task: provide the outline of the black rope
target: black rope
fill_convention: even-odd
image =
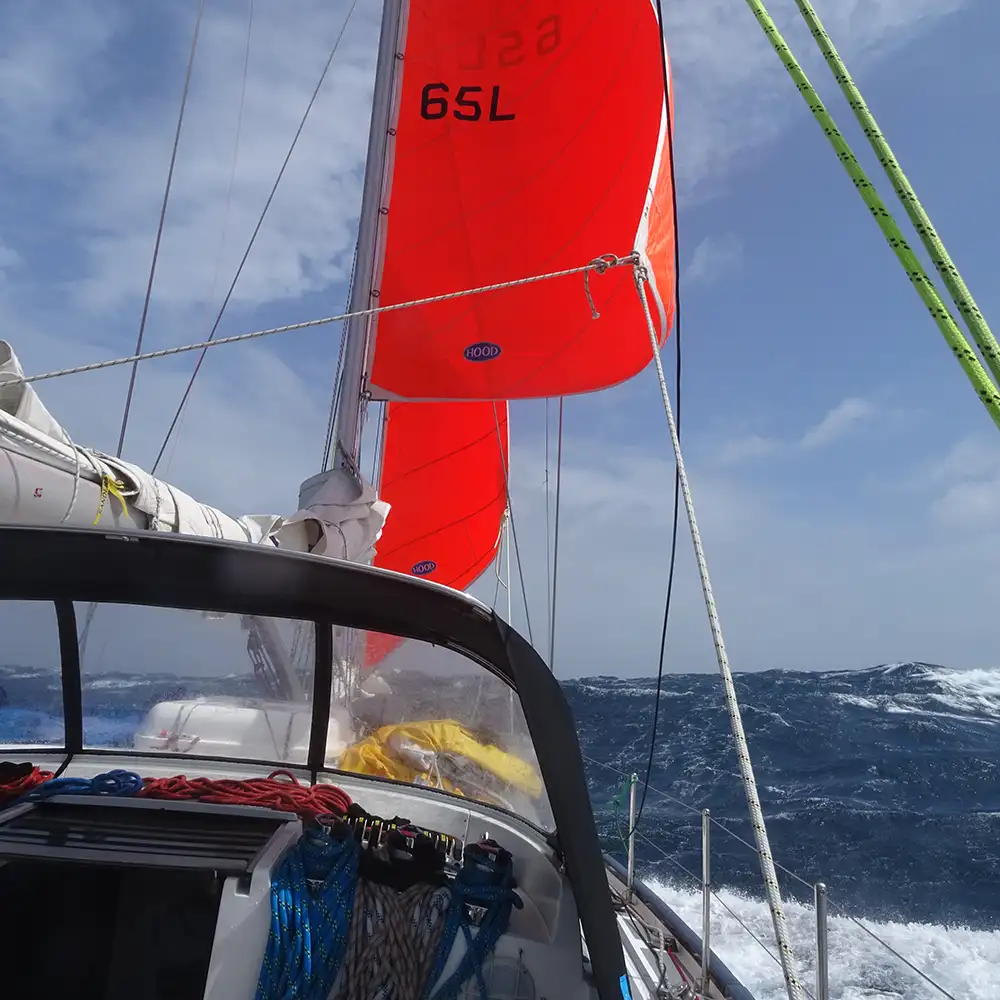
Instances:
[[[136,345],[135,354],[141,354],[156,268],[163,231],[186,105],[189,94],[192,71],[205,4],[205,0],[201,0],[194,30],[173,144],[153,252]],[[138,361],[133,362],[124,409],[116,455],[121,458],[123,449],[132,400],[137,376]]]
[[[667,109],[667,133],[669,162],[671,173],[671,187],[673,222],[675,286],[674,304],[675,374],[675,416],[678,441],[681,433],[681,371],[682,367],[681,336],[680,263],[676,183],[671,96],[665,45],[662,0],[656,0],[656,8],[661,34],[661,56],[663,88]],[[660,646],[654,710],[649,751],[641,800],[630,833],[638,828],[648,792],[655,751],[662,690],[666,640],[671,608],[676,559],[679,519],[680,479],[679,468],[675,463],[673,510],[670,556]]]
[[[357,0],[353,0],[300,122],[256,225],[206,341],[214,339],[226,309],[269,210],[283,176],[314,104],[318,96],[357,4]],[[203,347],[151,470],[151,474],[155,474],[188,400],[209,348]]]

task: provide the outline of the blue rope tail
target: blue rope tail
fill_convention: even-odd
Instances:
[[[465,847],[462,867],[456,875],[452,888],[452,898],[440,944],[422,996],[422,1000],[456,1000],[460,988],[475,974],[481,1000],[489,1000],[489,993],[483,975],[483,963],[508,928],[512,909],[523,907],[523,902],[517,894],[511,855],[491,839]],[[441,975],[460,928],[465,938],[466,949],[456,970],[432,995],[430,991]],[[479,923],[477,933],[473,935],[468,905],[485,908],[486,912]]]
[[[327,1000],[345,954],[358,873],[359,847],[350,831],[343,833],[312,827],[306,831],[275,872],[271,884],[271,926],[254,1000]]]
[[[143,780],[138,774],[122,769],[115,769],[98,775],[91,779],[80,777],[65,777],[51,779],[21,796],[16,802],[45,800],[60,794],[119,796],[133,796],[143,788]]]

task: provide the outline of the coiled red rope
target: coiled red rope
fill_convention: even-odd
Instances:
[[[167,778],[145,779],[143,788],[137,795],[144,797],[179,800],[194,800],[214,804],[251,805],[297,813],[301,818],[310,819],[327,814],[343,816],[351,804],[351,798],[339,787],[329,784],[303,785],[287,770],[275,770],[268,777],[242,780],[225,779],[189,778],[183,775]]]
[[[42,770],[38,767],[30,764],[15,764],[8,762],[0,762],[0,807],[39,786],[53,777],[53,772]]]
[[[339,787],[329,784],[304,785],[287,770],[275,770],[268,777],[242,780],[227,779],[189,778],[184,775],[162,778],[143,779],[143,787],[137,794],[142,797],[177,800],[195,800],[211,804],[251,805],[295,813],[304,819],[315,820],[318,816],[331,814],[343,818],[351,804],[351,798]],[[53,778],[53,773],[29,764],[15,764],[0,761],[0,807],[8,804]]]

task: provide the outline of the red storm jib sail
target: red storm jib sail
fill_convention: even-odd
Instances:
[[[507,502],[506,472],[509,461],[508,407],[505,402],[388,403],[383,437],[381,498],[390,504],[390,512],[377,547],[374,565],[465,590],[493,563],[498,551]],[[372,633],[367,644],[366,663],[372,667],[403,640]]]
[[[404,9],[401,73],[380,222],[376,302],[386,305],[580,266],[601,255],[638,253],[650,270],[649,302],[665,336],[672,317],[674,274],[672,199],[662,36],[652,0],[495,0],[463,4],[450,0],[409,0]],[[580,274],[380,315],[369,337],[369,387],[373,398],[408,400],[503,400],[591,392],[629,379],[648,364],[652,351],[630,267],[591,276],[590,285],[599,320],[593,319]]]
[[[470,402],[462,403],[388,404],[383,440],[381,498],[390,504],[390,514],[377,545],[375,565],[445,584],[456,589],[465,589],[485,571],[497,553],[504,514],[507,505],[505,472],[509,458],[508,435],[508,406],[504,403]]]

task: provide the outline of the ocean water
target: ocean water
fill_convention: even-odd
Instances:
[[[770,672],[737,676],[737,686],[775,860],[803,880],[779,872],[794,951],[806,984],[812,989],[816,953],[811,883],[825,881],[830,901],[831,996],[837,1000],[929,1000],[943,995],[894,958],[865,929],[871,930],[959,1000],[1000,999],[1000,671],[954,671],[939,666],[909,663],[848,672]],[[756,854],[736,838],[752,839],[719,679],[715,675],[667,675],[650,783],[639,827],[638,873],[696,929],[701,921],[701,893],[693,876],[701,870],[701,807],[711,809],[713,881],[719,892],[713,904],[712,946],[759,1000],[778,1000],[785,995],[778,966],[762,946],[775,950]],[[565,688],[575,714],[603,845],[622,859],[623,782],[630,772],[646,773],[655,681],[599,677],[566,682]],[[91,679],[86,697],[88,742],[127,746],[146,705],[183,693],[183,677],[123,674]],[[0,667],[0,741],[57,739],[58,688],[50,674]],[[198,694],[242,694],[246,680],[198,680]]]
[[[831,995],[838,1000],[920,1000],[944,996],[895,959],[862,928],[870,929],[959,1000],[1000,998],[1000,671],[956,671],[933,665],[909,663],[848,672],[772,672],[738,675],[736,683],[774,859],[809,884],[822,880],[828,887]],[[701,817],[690,809],[710,808],[712,817],[744,840],[753,841],[719,678],[712,675],[674,675],[666,677],[649,791],[639,826],[638,873],[695,928],[701,928],[701,890],[688,874],[701,872]],[[646,774],[655,682],[602,677],[567,683],[588,768],[591,788],[605,847],[622,856],[619,831],[628,824],[618,804],[624,773]],[[777,1000],[785,994],[778,965],[741,925],[776,952],[756,854],[713,825],[711,869],[722,902],[713,902],[712,946],[759,1000]],[[793,947],[806,983],[812,988],[815,974],[815,922],[811,889],[779,871]]]

